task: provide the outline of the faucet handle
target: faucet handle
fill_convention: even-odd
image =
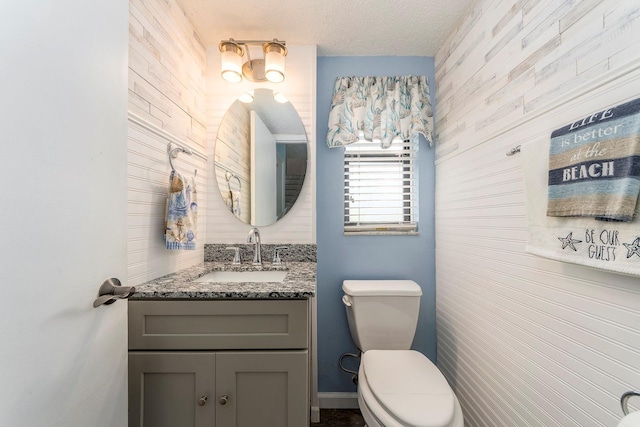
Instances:
[[[232,265],[239,265],[241,264],[240,249],[239,247],[226,247],[225,250],[231,250],[235,251],[234,256],[232,263]]]
[[[288,249],[288,247],[286,246],[281,246],[279,247],[275,247],[274,249],[274,253],[272,263],[276,265],[278,265],[282,264],[282,261],[280,257],[280,251]]]

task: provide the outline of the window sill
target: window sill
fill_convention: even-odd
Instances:
[[[418,236],[420,232],[416,231],[344,231],[344,236],[369,236],[373,235],[382,236]]]

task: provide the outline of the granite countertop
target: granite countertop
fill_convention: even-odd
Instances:
[[[316,262],[284,262],[280,265],[272,265],[266,262],[261,266],[254,266],[249,263],[238,265],[232,265],[228,262],[215,261],[199,264],[136,286],[136,292],[130,299],[134,300],[153,299],[305,299],[315,296],[316,284]],[[237,283],[215,282],[195,282],[196,279],[212,271],[266,271],[269,270],[284,270],[289,271],[283,282],[245,282]]]

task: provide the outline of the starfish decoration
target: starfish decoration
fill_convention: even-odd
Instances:
[[[631,244],[625,243],[622,244],[627,248],[628,253],[627,254],[627,258],[631,258],[634,254],[639,256],[640,258],[640,237],[638,237]]]
[[[572,232],[570,232],[565,238],[559,237],[558,238],[562,243],[562,249],[564,250],[567,246],[574,250],[574,251],[578,251],[574,245],[575,243],[579,243],[583,242],[581,240],[577,240],[572,238]]]

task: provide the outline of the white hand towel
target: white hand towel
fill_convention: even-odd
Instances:
[[[527,143],[521,147],[521,156],[525,181],[526,208],[528,227],[528,242],[525,251],[536,255],[560,261],[578,264],[630,275],[640,276],[640,221],[636,217],[632,222],[620,223],[613,223],[598,221],[594,218],[582,217],[547,217],[547,189],[550,140]]]
[[[195,177],[188,177],[176,171],[172,171],[169,181],[169,186],[166,216],[165,234],[166,248],[174,250],[196,250],[197,205],[197,195]]]

